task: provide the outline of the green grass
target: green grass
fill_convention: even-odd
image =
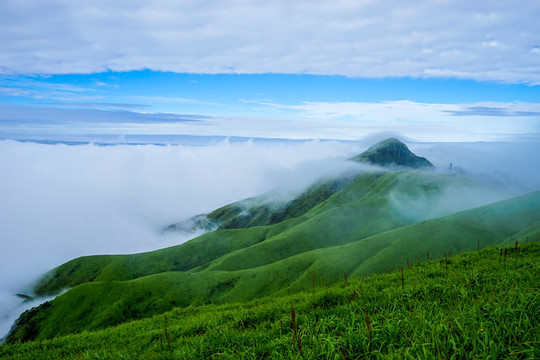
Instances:
[[[529,242],[505,247],[499,246],[465,253],[452,257],[417,263],[403,271],[403,284],[400,271],[337,282],[334,286],[320,285],[321,275],[316,277],[316,288],[312,290],[312,278],[308,279],[310,290],[259,299],[248,302],[184,307],[148,318],[101,330],[37,341],[0,346],[0,358],[13,359],[211,359],[259,358],[338,359],[373,358],[396,359],[450,359],[454,358],[483,359],[493,358],[536,359],[540,357],[539,328],[540,309],[539,286],[540,242]],[[296,317],[296,336],[293,344],[294,329],[291,314],[292,307]]]
[[[363,173],[352,181],[348,180],[329,192],[327,188],[331,182],[316,186],[299,197],[298,203],[293,201],[291,216],[280,223],[243,229],[223,229],[209,233],[181,245],[146,253],[130,255],[91,256],[75,259],[52,270],[37,284],[34,290],[37,295],[50,295],[86,282],[99,281],[128,280],[161,272],[198,270],[213,266],[246,268],[260,266],[308,251],[352,242],[385,231],[413,223],[427,215],[416,214],[414,219],[393,206],[391,199],[393,193],[404,193],[411,197],[423,196],[429,204],[429,196],[435,204],[439,195],[448,187],[473,186],[472,182],[462,179],[418,171],[398,171]],[[244,256],[242,261],[222,259],[224,255],[233,255]],[[261,255],[262,250],[268,250],[265,255]],[[219,260],[221,264],[213,263]]]
[[[266,296],[282,295],[311,288],[313,276],[329,284],[343,279],[344,273],[358,277],[388,271],[420,260],[425,261],[428,251],[432,259],[465,251],[496,244],[513,243],[515,238],[537,240],[540,223],[540,191],[486,206],[384,232],[342,245],[324,247],[302,252],[290,248],[299,245],[295,242],[280,244],[289,247],[284,251],[297,254],[281,258],[279,246],[274,249],[264,244],[273,244],[274,239],[253,245],[246,260],[246,250],[236,250],[217,259],[204,269],[198,268],[185,272],[179,271],[159,273],[127,281],[96,281],[77,286],[43,307],[40,311],[30,312],[21,319],[19,332],[11,337],[24,340],[43,339],[84,330],[93,330],[165,312],[175,307],[211,303],[218,304],[241,301],[247,301]],[[246,264],[264,264],[250,267]]]
[[[72,287],[86,282],[97,281],[112,281],[129,280],[153,274],[169,271],[185,271],[194,269],[237,249],[255,244],[265,239],[270,230],[269,228],[253,228],[248,231],[236,230],[221,230],[205,234],[184,244],[150,252],[130,255],[106,255],[81,257],[68,262],[56,268],[47,274],[35,287],[35,293],[39,295],[47,295],[56,293],[63,289]]]

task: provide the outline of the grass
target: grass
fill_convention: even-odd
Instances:
[[[153,274],[169,271],[187,271],[204,265],[232,251],[255,244],[264,240],[269,232],[269,228],[259,227],[248,231],[236,230],[221,230],[205,234],[184,244],[150,252],[130,255],[106,255],[81,257],[70,261],[56,268],[46,275],[35,287],[35,294],[40,295],[55,294],[63,289],[72,287],[86,282],[99,281],[114,281],[129,280]]]
[[[532,359],[540,358],[539,327],[540,308],[539,289],[540,242],[529,242],[516,245],[491,247],[454,256],[414,264],[400,271],[359,278],[350,278],[330,286],[321,286],[317,280],[313,290],[311,277],[307,280],[309,290],[276,297],[267,297],[247,302],[177,308],[166,313],[100,330],[46,340],[0,346],[0,358],[19,359],[60,359],[64,358],[103,359],[215,359],[258,358],[337,359],[372,358],[396,359],[419,358],[459,358],[482,359],[495,358]]]
[[[262,296],[279,295],[313,288],[313,275],[318,280],[330,284],[343,279],[345,273],[357,277],[388,271],[415,262],[429,252],[431,258],[442,258],[446,255],[476,249],[480,241],[481,247],[500,244],[513,244],[516,239],[522,244],[529,238],[536,241],[540,224],[540,192],[538,192],[445,217],[430,220],[383,232],[341,245],[323,247],[318,244],[312,251],[303,240],[316,244],[317,238],[286,237],[289,243],[277,236],[258,242],[246,237],[246,242],[253,241],[253,245],[232,251],[204,266],[185,271],[167,271],[124,281],[93,281],[76,286],[40,309],[28,313],[21,319],[19,332],[12,337],[21,340],[43,339],[85,330],[96,330],[135,319],[139,319],[168,311],[175,307],[183,307],[193,304],[223,303],[253,300]],[[263,238],[269,234],[269,227],[256,227],[248,230],[221,230],[235,234],[258,234]],[[169,249],[146,254],[145,261],[151,261],[144,266],[154,266],[154,262],[163,261],[161,252],[170,255]],[[338,230],[332,229],[327,233],[322,233],[320,240]],[[125,256],[126,261],[137,257]],[[103,279],[106,267],[99,276]],[[197,246],[202,239],[194,241]],[[338,222],[336,227],[345,227]]]
[[[289,217],[276,224],[239,229],[223,229],[209,233],[181,245],[142,254],[81,257],[59,266],[46,275],[35,287],[34,292],[38,295],[50,295],[86,282],[99,281],[129,280],[161,272],[198,270],[217,265],[214,261],[227,262],[225,255],[243,256],[243,260],[231,259],[224,267],[237,266],[244,268],[260,266],[307,251],[348,243],[385,231],[414,223],[426,216],[418,213],[415,219],[410,219],[392,206],[391,197],[393,193],[405,193],[412,197],[421,196],[434,196],[432,201],[437,202],[437,196],[448,186],[472,186],[470,182],[461,179],[418,171],[363,173],[352,181],[346,180],[328,191],[331,182],[309,190],[290,205]],[[261,256],[262,250],[266,250],[266,256]]]

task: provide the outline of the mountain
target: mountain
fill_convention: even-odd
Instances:
[[[189,306],[113,327],[40,341],[0,345],[0,359],[203,359],[226,358],[357,359],[372,358],[391,359],[466,359],[533,359],[538,358],[538,286],[540,279],[540,242],[524,242],[510,245],[488,247],[482,250],[450,254],[440,260],[412,261],[401,270],[366,277],[341,279],[332,285],[322,282],[321,273],[309,279],[309,290],[233,304]]]
[[[180,245],[145,253],[128,255],[88,256],[75,259],[49,271],[34,288],[36,295],[49,295],[70,289],[55,299],[21,315],[8,341],[41,339],[88,330],[95,330],[162,313],[173,308],[199,304],[217,304],[250,300],[310,288],[314,276],[328,284],[342,279],[344,273],[354,277],[383,272],[426,256],[437,257],[490,245],[510,243],[540,234],[540,191],[468,210],[461,205],[474,194],[492,199],[503,198],[498,191],[468,178],[412,169],[400,168],[391,170],[373,170],[317,182],[293,200],[277,203],[263,196],[228,205],[195,220],[205,224],[211,222],[217,229]]]
[[[356,175],[343,175],[334,179],[327,179],[318,181],[292,200],[284,201],[279,200],[280,196],[270,192],[260,196],[239,201],[217,209],[208,214],[202,214],[181,222],[168,226],[164,231],[169,232],[179,231],[190,232],[200,229],[206,230],[225,229],[236,229],[276,224],[285,220],[302,216],[318,204],[322,202],[351,183],[355,179]]]
[[[316,205],[322,202],[351,183],[355,178],[355,174],[347,174],[334,179],[326,179],[315,183],[299,196],[287,202],[281,202],[273,200],[275,196],[271,193],[233,203],[217,209],[206,215],[198,215],[190,219],[168,226],[165,231],[171,231],[194,232],[198,230],[232,229],[275,224],[290,218],[294,218],[303,215]],[[375,165],[417,169],[422,168],[433,168],[432,164],[425,158],[417,156],[409,150],[405,144],[394,138],[390,138],[371,147],[366,151],[348,160],[359,162],[365,162]]]
[[[350,159],[359,162],[364,162],[376,165],[385,166],[393,166],[406,167],[415,169],[422,168],[432,168],[434,167],[426,158],[417,156],[409,150],[405,144],[394,138],[389,138],[371,147],[366,151]]]
[[[110,268],[121,270],[113,274],[119,276],[113,281],[100,279],[83,283],[36,309],[31,310],[21,316],[8,341],[43,339],[88,330],[95,330],[168,311],[175,307],[183,307],[192,304],[216,304],[250,300],[264,296],[280,296],[289,292],[310,289],[313,276],[329,284],[343,278],[343,273],[353,278],[383,272],[414,262],[419,258],[425,259],[428,252],[431,259],[496,244],[508,244],[536,239],[540,233],[540,191],[482,207],[381,232],[342,244],[335,242],[333,246],[320,247],[309,250],[296,248],[287,256],[271,253],[279,250],[279,239],[267,240],[230,252],[202,266],[186,271],[161,271],[129,280],[119,281],[127,272],[123,265],[150,265],[152,260],[169,257],[163,250],[146,254],[144,261],[128,255],[123,258],[129,262],[111,262],[107,265],[102,264],[104,273],[111,275]],[[61,269],[62,276],[70,276],[69,271],[79,272],[81,266],[89,266],[88,262],[75,261],[67,268]],[[289,238],[291,248],[301,239]],[[181,245],[176,249],[167,249],[181,255]]]
[[[261,220],[261,208],[275,206],[262,204],[263,199],[251,200],[252,208],[244,208],[241,213],[237,213],[238,203],[232,204],[217,210],[214,214],[228,214],[228,208],[233,215],[214,217],[214,221],[225,221],[219,229],[180,245],[143,254],[92,256],[75,259],[51,271],[34,287],[37,295],[51,295],[85,282],[96,281],[127,280],[166,271],[187,271],[209,267],[211,263],[230,253],[262,252],[269,262],[292,256],[305,251],[342,244],[433,217],[447,215],[462,209],[458,206],[445,209],[441,206],[449,191],[458,194],[471,189],[475,192],[492,191],[468,179],[415,170],[394,171],[373,171],[359,174],[345,186],[328,197],[320,195],[327,187],[328,181],[311,187],[296,199],[284,205],[281,209],[303,209],[297,213],[279,222],[268,225],[237,228],[230,228],[232,223]],[[247,266],[248,262],[261,262],[260,256],[244,260],[236,266]]]

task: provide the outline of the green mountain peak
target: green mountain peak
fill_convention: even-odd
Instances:
[[[394,166],[414,168],[432,168],[434,167],[426,158],[418,156],[411,152],[405,144],[397,139],[393,138],[389,138],[374,145],[364,152],[350,159],[351,161],[362,162],[388,167],[386,166]]]

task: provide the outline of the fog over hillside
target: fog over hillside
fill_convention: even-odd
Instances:
[[[42,273],[75,257],[95,254],[130,253],[151,250],[180,243],[189,238],[181,234],[164,234],[160,231],[167,225],[241,199],[261,194],[276,187],[283,187],[298,193],[301,189],[322,176],[336,175],[352,167],[359,171],[359,166],[345,160],[351,156],[360,153],[373,144],[366,142],[309,141],[293,143],[283,142],[260,143],[251,141],[230,143],[225,141],[205,146],[116,145],[112,146],[23,143],[9,140],[0,142],[0,236],[2,243],[0,266],[0,337],[5,334],[22,309],[14,307],[22,301],[13,295],[25,291],[25,287]],[[411,150],[433,162],[439,172],[449,171],[449,163],[453,162],[453,170],[505,188],[500,197],[540,189],[539,145],[531,143],[419,144],[411,143]],[[468,196],[463,206],[476,206],[500,199],[491,193],[472,199]],[[449,191],[449,196],[455,199],[457,193]]]

